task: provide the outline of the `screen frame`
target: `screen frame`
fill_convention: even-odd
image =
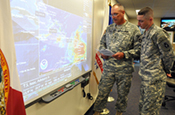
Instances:
[[[91,69],[90,69],[84,73],[80,74],[82,75],[77,76],[72,80],[58,87],[53,89],[54,90],[51,90],[46,93],[42,95],[37,98],[34,98],[30,101],[26,103],[25,102],[25,107],[28,107],[36,103],[37,102],[39,102],[43,96],[48,94],[61,87],[62,87],[68,83],[69,83],[82,76],[85,74],[86,74],[92,71],[93,67],[93,60],[92,62],[93,58],[93,52],[92,48],[93,50],[93,45],[91,45],[90,49],[89,49],[91,54],[92,55],[88,57],[91,59],[88,59],[92,61],[90,61],[91,65],[90,63],[91,68],[90,66]],[[92,0],[92,11],[91,26],[91,44],[93,41],[92,37],[93,39],[93,22],[94,24],[93,19],[94,21],[93,16],[94,14],[93,9],[94,3]]]

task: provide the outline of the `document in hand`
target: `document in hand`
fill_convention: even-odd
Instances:
[[[103,49],[98,51],[104,55],[108,56],[112,56],[114,54],[111,50],[107,49]]]

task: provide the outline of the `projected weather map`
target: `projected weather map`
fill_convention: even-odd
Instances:
[[[89,16],[89,11],[90,10],[86,11],[92,3],[90,3],[85,0],[82,2],[84,5],[83,17],[52,6],[48,4],[47,0],[11,0],[10,4],[11,6],[11,13],[12,17],[13,29],[15,44],[17,63],[18,72],[20,79],[21,84],[25,103],[38,96],[41,96],[50,91],[49,87],[50,88],[54,88],[51,86],[59,86],[63,85],[76,77],[81,75],[86,72],[91,70],[91,59],[88,59],[87,55],[91,55],[89,50],[91,49],[91,41],[88,40],[88,37],[91,37],[91,16]]]

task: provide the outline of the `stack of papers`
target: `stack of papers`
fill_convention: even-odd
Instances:
[[[104,55],[108,56],[112,56],[114,54],[111,50],[107,49],[103,49],[98,51]]]

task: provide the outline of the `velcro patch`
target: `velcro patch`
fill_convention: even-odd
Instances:
[[[170,42],[167,40],[165,40],[161,42],[160,45],[163,51],[170,51],[171,47]]]

